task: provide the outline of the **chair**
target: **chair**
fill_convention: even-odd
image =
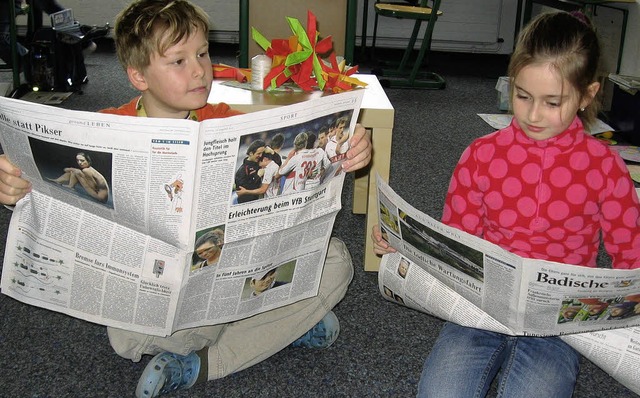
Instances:
[[[372,44],[372,57],[375,53],[375,46],[378,20],[378,16],[415,20],[413,31],[401,61],[396,69],[390,69],[386,68],[373,70],[374,74],[379,75],[382,86],[393,87],[443,89],[446,84],[445,80],[435,72],[420,71],[423,61],[430,50],[432,35],[436,20],[443,13],[439,9],[441,0],[432,0],[432,6],[428,7],[428,0],[420,0],[418,5],[408,5],[404,3],[388,3],[379,1],[375,2],[375,17]],[[418,55],[412,65],[409,63],[423,20],[427,24]],[[410,3],[417,3],[413,1],[406,1]]]

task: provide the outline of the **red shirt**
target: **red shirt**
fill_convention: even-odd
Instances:
[[[207,104],[203,107],[192,112],[197,118],[196,122],[215,118],[223,118],[242,114],[242,112],[233,109],[223,102],[218,104]],[[98,112],[104,113],[128,116],[138,116],[138,114],[142,109],[140,97],[136,97],[128,103],[116,108],[107,108]]]
[[[541,141],[532,140],[523,132],[515,120],[506,128],[475,140],[463,153],[452,176],[444,208],[442,222],[483,238],[523,257],[539,259],[563,263],[595,267],[601,231],[606,250],[612,257],[614,268],[640,268],[640,206],[633,182],[622,159],[601,142],[585,133],[581,122],[577,116],[568,129],[557,136]]]

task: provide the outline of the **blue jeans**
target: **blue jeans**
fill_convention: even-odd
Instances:
[[[557,337],[515,337],[478,329],[470,328],[447,322],[444,326],[430,354],[425,362],[418,388],[418,397],[449,397],[454,398],[485,397],[494,379],[499,371],[498,397],[551,397],[558,398],[572,396],[579,369],[579,353]]]

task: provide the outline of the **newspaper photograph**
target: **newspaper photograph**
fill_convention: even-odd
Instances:
[[[344,173],[341,167],[358,115],[363,90],[356,90],[283,107],[227,118],[196,122],[188,120],[143,118],[67,110],[0,97],[0,144],[8,158],[23,171],[23,177],[32,182],[33,190],[15,206],[8,233],[0,287],[3,293],[20,301],[105,325],[164,337],[179,329],[234,321],[316,295],[335,216],[340,209]]]
[[[638,370],[640,361],[640,270],[618,270],[602,268],[591,268],[522,258],[484,240],[443,224],[412,207],[393,191],[381,178],[377,175],[379,225],[383,236],[398,252],[383,255],[378,276],[379,290],[385,299],[405,306],[464,326],[483,329],[514,336],[560,336],[569,344],[634,392],[640,393]]]

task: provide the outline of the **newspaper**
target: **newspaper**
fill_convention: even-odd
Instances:
[[[314,132],[338,117],[346,117],[349,131],[354,131],[363,92],[355,90],[284,107],[227,118],[202,121],[144,118],[72,111],[5,98],[0,99],[0,144],[11,161],[22,169],[24,177],[32,182],[34,190],[16,205],[9,228],[0,287],[2,292],[20,301],[104,325],[160,336],[185,328],[229,322],[289,304],[316,295],[335,217],[340,208],[344,173],[340,167],[347,144],[337,156],[319,162],[310,157],[325,154],[313,148],[290,152],[295,138],[300,132]],[[275,165],[269,194],[257,195],[247,202],[238,199],[237,175],[260,175],[254,181],[262,188],[267,169],[276,163],[265,156],[247,163],[249,145],[260,139],[267,143],[279,132],[285,136],[280,162],[292,165],[301,157],[304,161],[288,175],[278,176],[279,167]],[[291,189],[291,177],[298,178]]]
[[[520,257],[484,240],[443,224],[412,207],[393,191],[381,178],[377,175],[379,223],[383,236],[398,252],[382,256],[378,280],[380,292],[386,299],[464,326],[484,329],[510,335],[531,336],[560,336],[573,347],[634,392],[640,393],[640,288],[640,269],[621,270],[582,267]]]

